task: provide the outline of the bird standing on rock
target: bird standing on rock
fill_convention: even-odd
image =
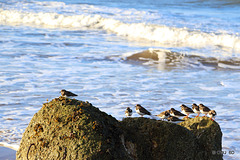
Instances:
[[[140,115],[141,115],[142,118],[143,116],[144,115],[150,115],[151,117],[151,113],[139,104],[137,104],[136,107],[136,112]]]
[[[168,110],[166,111],[164,111],[157,115],[155,115],[163,120],[166,119],[170,116],[170,111]]]
[[[79,96],[71,92],[64,89],[61,90],[61,95],[65,97],[70,97]]]
[[[204,105],[203,104],[199,104],[199,109],[202,114],[204,114],[204,116],[202,117],[204,117],[209,113],[210,109]]]
[[[180,119],[174,116],[170,116],[166,119],[171,122],[176,122],[185,121],[182,119]]]
[[[173,108],[170,109],[170,114],[175,117],[181,117],[186,116],[186,115],[178,111]]]
[[[214,121],[215,117],[217,114],[215,110],[210,110],[208,113],[209,116],[212,121]]]
[[[197,104],[193,103],[192,106],[192,110],[199,115],[195,116],[198,117],[199,117],[200,113],[199,106]]]
[[[190,114],[194,113],[192,109],[183,104],[182,103],[181,108],[182,112],[187,115],[186,118],[188,118],[189,114]]]
[[[127,107],[125,111],[125,113],[126,117],[131,116],[132,116],[132,109],[129,108],[131,107]]]

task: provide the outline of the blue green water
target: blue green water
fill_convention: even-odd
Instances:
[[[240,3],[236,0],[209,0],[202,1],[186,0],[182,1],[174,0],[125,0],[115,1],[111,0],[99,1],[93,0],[75,1],[56,1],[8,0],[10,1],[0,1],[0,113],[0,143],[17,149],[24,131],[32,117],[41,107],[45,102],[59,96],[60,89],[67,89],[79,95],[77,99],[91,102],[95,106],[121,120],[124,116],[124,111],[126,107],[134,108],[135,104],[140,104],[155,114],[173,107],[179,109],[180,104],[185,104],[189,106],[193,103],[202,103],[217,111],[216,121],[220,124],[223,134],[223,150],[236,152],[232,155],[228,154],[224,155],[224,159],[239,159],[240,137],[239,115],[240,89],[239,85],[240,77],[240,37],[239,33],[240,23]],[[130,58],[135,54],[143,51],[147,52],[148,57]],[[151,59],[152,53],[158,54],[158,59]],[[132,116],[138,116],[135,112]]]

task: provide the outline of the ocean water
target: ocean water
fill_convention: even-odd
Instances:
[[[95,0],[54,0],[50,1],[36,0],[0,0],[0,123],[0,145],[8,146],[15,149],[19,147],[22,134],[33,116],[42,106],[47,101],[60,96],[60,89],[69,90],[79,95],[76,99],[88,101],[97,107],[120,120],[124,117],[126,107],[134,108],[135,104],[140,104],[150,111],[155,114],[173,107],[179,109],[180,104],[185,104],[189,106],[193,103],[202,103],[217,111],[216,121],[220,124],[223,134],[222,142],[225,159],[235,160],[240,158],[240,77],[240,37],[239,33],[240,25],[240,2],[236,0],[163,0],[159,1],[151,0],[122,0],[118,1],[108,0],[101,1]],[[132,116],[138,116],[135,112]]]

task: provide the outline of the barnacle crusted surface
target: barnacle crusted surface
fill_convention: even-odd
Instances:
[[[59,97],[52,100],[51,102],[43,104],[43,106],[33,117],[23,135],[19,149],[16,156],[17,159],[89,159],[128,159],[126,152],[120,141],[121,130],[119,128],[119,122],[114,118],[101,111],[90,103],[67,98],[63,97]]]
[[[216,121],[212,121],[210,118],[206,117],[197,117],[195,118],[189,119],[183,122],[179,123],[179,125],[184,127],[191,131],[196,137],[198,139],[199,145],[200,150],[204,150],[203,155],[206,159],[217,160],[221,160],[223,156],[221,155],[223,154],[216,154],[216,152],[222,151],[222,134],[221,129],[219,125]]]
[[[206,117],[196,117],[198,118],[187,119],[183,122],[176,124],[164,121],[160,121],[152,119],[146,118],[125,118],[121,123],[122,129],[124,132],[124,144],[128,152],[132,159],[141,160],[149,159],[158,160],[210,160],[221,160],[223,155],[216,154],[212,154],[216,151],[221,151],[222,147],[222,143],[221,139],[222,137],[222,133],[220,127],[217,123]]]
[[[33,159],[44,160],[63,159],[71,160],[75,159],[104,160],[129,160],[127,159],[142,160],[150,159],[157,160],[200,160],[204,159],[221,160],[223,155],[212,154],[222,149],[221,143],[222,133],[219,125],[208,118],[199,117],[186,120],[178,124],[146,118],[125,118],[121,121],[119,121],[96,108],[91,103],[63,97],[59,97],[54,99],[50,102],[43,104],[43,106],[33,117],[25,131],[22,138],[19,149],[15,158],[19,160]]]
[[[125,144],[126,148],[130,151],[129,154],[135,159],[153,159],[157,160],[158,159],[162,160],[173,159],[193,159],[198,156],[198,143],[196,137],[187,129],[176,124],[171,123],[163,121],[159,121],[151,119],[145,118],[125,118],[121,123],[123,124],[125,133]]]

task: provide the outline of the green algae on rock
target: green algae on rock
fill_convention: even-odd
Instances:
[[[221,160],[223,155],[212,154],[222,150],[222,133],[220,127],[217,123],[206,117],[207,118],[197,117],[199,118],[187,119],[183,122],[176,124],[168,122],[155,120],[146,118],[126,118],[121,122],[124,133],[124,138],[123,142],[126,149],[133,159],[140,160],[144,159],[163,160]]]
[[[153,119],[143,118],[126,118],[121,122],[124,132],[124,143],[126,148],[133,159],[142,160],[146,159],[161,160],[178,160],[186,159],[184,160],[197,159],[201,159],[199,152],[199,148],[197,139],[194,134],[185,128],[173,123],[162,121],[158,121]]]
[[[51,102],[43,104],[43,106],[33,117],[25,131],[22,138],[19,149],[17,152],[16,159],[43,159],[83,159],[129,159],[128,155],[123,146],[119,137],[122,133],[119,127],[119,122],[114,118],[101,111],[87,102],[80,101],[63,97],[59,97],[52,100]]]
[[[221,129],[217,122],[216,121],[212,121],[210,118],[206,117],[198,117],[190,119],[184,121],[178,124],[180,125],[187,128],[188,129],[195,135],[198,140],[200,148],[200,150],[204,150],[203,155],[205,158],[206,159],[217,160],[221,160],[223,155],[219,154],[216,154],[217,152],[222,151],[222,134]]]
[[[101,111],[90,103],[62,97],[54,99],[50,102],[43,104],[43,106],[33,117],[25,131],[22,138],[19,149],[16,155],[16,159],[20,160],[35,159],[42,160],[49,159],[47,160],[64,159],[71,160],[75,159],[104,160],[144,160],[148,159],[159,160],[200,160],[204,159],[221,160],[223,155],[212,155],[213,151],[221,151],[221,143],[222,133],[219,125],[208,118],[204,118],[200,117],[192,119],[188,119],[178,124],[146,118],[126,118],[119,122],[114,118]]]

